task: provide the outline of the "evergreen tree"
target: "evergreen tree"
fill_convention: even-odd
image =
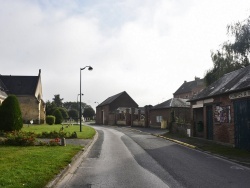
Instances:
[[[61,100],[60,95],[61,94],[54,95],[54,98],[52,99],[56,106],[59,107],[63,107],[63,101],[62,103],[63,99],[63,97]]]
[[[46,115],[52,115],[55,110],[57,107],[55,103],[53,102],[47,101],[46,104]]]
[[[63,117],[59,109],[57,109],[53,112],[53,116],[55,116],[55,124],[61,124],[63,120]]]
[[[17,131],[21,130],[23,126],[23,122],[22,115],[18,99],[13,95],[9,95],[3,102],[1,107],[0,110],[0,130],[7,131],[12,131],[17,130]]]

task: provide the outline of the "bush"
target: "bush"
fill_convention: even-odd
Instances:
[[[34,146],[36,143],[36,135],[34,133],[30,132],[13,131],[13,132],[6,133],[5,137],[7,138],[3,141],[4,146],[5,145],[20,146]]]
[[[47,132],[42,132],[42,133],[37,135],[38,138],[77,138],[77,133],[75,132],[71,133],[69,132],[65,132],[61,130],[59,132],[55,131]]]
[[[61,124],[63,120],[63,117],[59,109],[56,109],[53,113],[53,114],[55,117],[55,124]]]
[[[9,95],[3,102],[1,107],[0,110],[0,130],[6,131],[10,131],[21,130],[21,129],[23,126],[23,121],[20,106],[16,96],[12,95]]]
[[[49,115],[47,116],[46,117],[46,123],[50,125],[56,124],[55,123],[55,116]]]
[[[36,137],[38,136],[35,133],[31,132],[24,132],[18,131],[15,131],[11,132],[5,133],[5,138],[1,139],[0,142],[1,145],[19,146],[56,146],[60,145],[60,138],[57,138],[57,137],[53,139],[48,142],[41,141],[37,141]]]

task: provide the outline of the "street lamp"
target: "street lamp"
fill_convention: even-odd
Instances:
[[[78,104],[78,96],[80,96],[80,95],[79,93],[77,96],[77,106],[79,113],[78,111],[79,115],[79,119],[80,117],[80,109],[78,108],[80,108]],[[83,96],[85,94],[81,94]],[[78,121],[77,122],[78,124]]]
[[[80,94],[82,93],[81,90],[81,71],[85,69],[86,68],[88,68],[89,72],[90,71],[94,69],[90,66],[85,66],[84,68],[80,68]],[[81,125],[82,119],[82,115],[81,102],[81,94],[80,96],[80,132],[82,132],[82,123]]]

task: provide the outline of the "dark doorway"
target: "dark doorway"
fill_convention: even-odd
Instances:
[[[212,106],[206,106],[206,117],[207,133],[207,139],[212,140],[213,140],[213,111]]]
[[[235,144],[237,148],[245,149],[250,150],[250,100],[236,100],[238,101],[234,101],[234,115],[235,133]]]

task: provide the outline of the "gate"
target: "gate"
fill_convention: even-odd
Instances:
[[[234,115],[235,133],[235,146],[238,148],[250,150],[250,100],[237,100],[239,101],[234,101]]]
[[[213,140],[213,113],[212,106],[206,106],[206,117],[207,133],[207,139],[212,140]]]

